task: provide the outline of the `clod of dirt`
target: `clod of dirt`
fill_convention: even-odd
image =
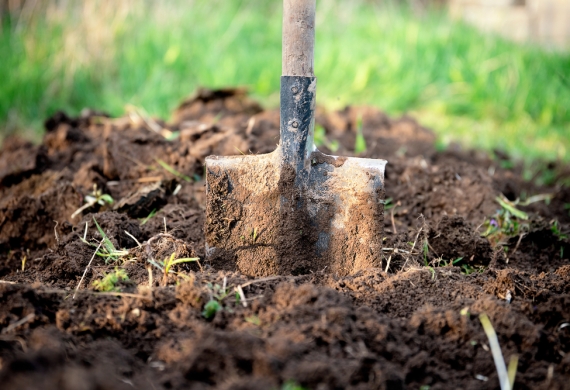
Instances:
[[[174,182],[170,182],[164,183],[159,181],[150,185],[139,188],[124,197],[112,207],[120,213],[126,213],[132,218],[145,218],[152,212],[160,209],[168,203],[166,198],[172,191],[172,187],[177,184]]]
[[[552,229],[552,225],[542,219],[535,219],[530,221],[530,231],[519,236],[511,237],[508,241],[507,245],[509,249],[507,253],[509,260],[509,265],[524,270],[535,273],[546,272],[553,272],[561,266],[568,264],[568,260],[570,253],[570,239],[566,237],[555,234]]]
[[[9,187],[17,184],[37,172],[37,152],[38,148],[31,143],[16,137],[9,137],[4,140],[0,152],[3,157],[0,161],[0,189]]]
[[[456,215],[454,216],[444,216],[437,224],[435,228],[430,229],[428,237],[429,248],[433,257],[451,261],[461,258],[462,264],[479,265],[487,266],[492,258],[493,251],[489,241],[481,236],[479,232],[475,230],[474,226],[468,222],[461,216]]]
[[[246,89],[240,88],[231,88],[212,90],[201,88],[194,95],[183,102],[177,109],[173,115],[173,121],[176,123],[183,123],[187,121],[199,120],[206,123],[211,123],[215,120],[220,120],[223,122],[224,117],[241,116],[248,117],[257,114],[263,110],[259,104],[248,97]]]
[[[10,249],[37,250],[44,249],[57,243],[54,231],[56,224],[69,220],[70,216],[80,205],[80,197],[69,181],[70,171],[57,172],[51,171],[41,175],[35,175],[14,186],[0,189],[0,250],[6,251]]]

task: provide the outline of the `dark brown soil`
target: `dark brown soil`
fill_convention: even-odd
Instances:
[[[170,123],[136,116],[114,119],[92,111],[73,119],[60,112],[47,120],[44,141],[39,147],[14,138],[5,140],[0,152],[0,389],[290,389],[302,387],[308,389],[499,389],[499,383],[488,340],[477,317],[484,312],[491,318],[507,363],[515,353],[519,359],[515,389],[570,389],[570,190],[557,183],[568,182],[568,166],[552,164],[549,169],[559,175],[547,185],[522,180],[522,166],[506,163],[508,157],[452,148],[440,153],[434,148],[435,135],[410,118],[392,119],[375,109],[350,107],[340,112],[317,111],[317,123],[325,128],[327,138],[341,143],[337,155],[352,156],[358,122],[361,117],[368,150],[360,156],[387,159],[386,196],[390,200],[385,209],[382,268],[362,270],[346,277],[320,271],[253,279],[204,260],[205,189],[203,164],[205,156],[271,152],[278,141],[278,111],[265,111],[241,90],[201,91],[180,106]],[[551,200],[518,207],[530,216],[518,230],[483,238],[482,234],[501,208],[495,199],[501,192],[509,199],[551,193]],[[93,283],[122,268],[130,279],[116,282],[114,291],[96,292]],[[95,188],[116,201],[91,207],[75,218],[70,218]],[[110,258],[93,255],[102,238],[95,221],[119,253]],[[172,254],[174,259],[199,257],[199,261],[177,264],[166,274],[160,269]]]

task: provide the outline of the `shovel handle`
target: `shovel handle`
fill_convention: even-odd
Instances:
[[[282,75],[287,76],[297,76],[314,77],[314,52],[315,30],[315,14],[316,0],[283,0],[283,21],[282,44]]]

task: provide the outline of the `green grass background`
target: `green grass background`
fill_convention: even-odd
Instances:
[[[281,0],[177,0],[161,1],[125,0],[120,2],[94,1],[49,3],[18,16],[3,17],[0,38],[0,137],[14,131],[39,140],[42,120],[59,108],[75,115],[86,106],[121,116],[127,103],[166,119],[182,98],[200,86],[214,87],[244,85],[267,107],[277,107],[281,59]],[[332,109],[352,104],[377,106],[392,115],[409,113],[438,133],[442,146],[454,140],[470,147],[505,149],[516,157],[570,160],[570,53],[551,52],[529,45],[517,45],[451,20],[441,11],[416,12],[411,8],[369,0],[318,0],[315,72],[318,78],[318,102]]]

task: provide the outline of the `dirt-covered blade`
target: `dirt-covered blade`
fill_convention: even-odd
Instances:
[[[311,156],[310,175],[307,188],[295,184],[297,177],[293,168],[281,164],[281,149],[262,156],[212,157],[207,160],[206,254],[209,260],[219,269],[238,270],[243,273],[254,276],[264,276],[276,274],[301,274],[324,270],[337,274],[349,274],[361,269],[381,266],[381,252],[383,232],[383,185],[384,161],[328,156],[315,151]]]

